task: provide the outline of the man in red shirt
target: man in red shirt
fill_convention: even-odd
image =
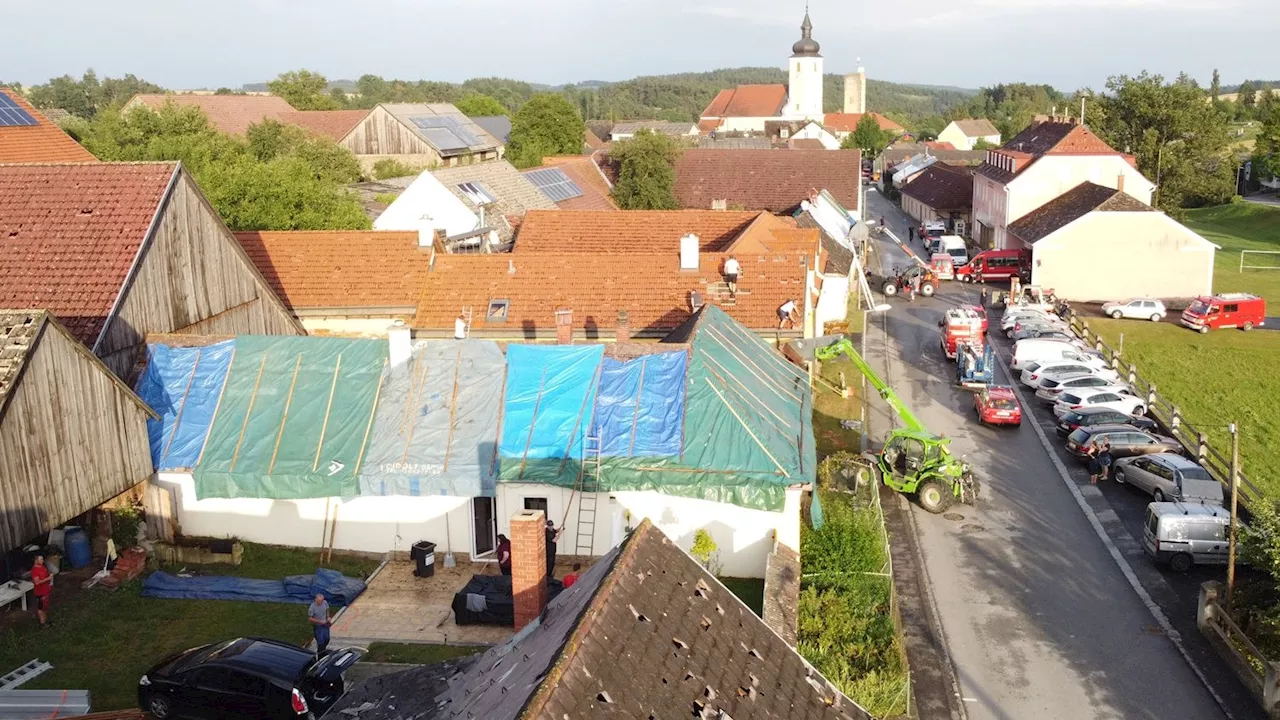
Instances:
[[[43,555],[36,555],[31,572],[31,580],[34,586],[33,591],[35,598],[37,615],[41,626],[45,628],[48,624],[48,609],[53,580],[51,575],[46,567]]]

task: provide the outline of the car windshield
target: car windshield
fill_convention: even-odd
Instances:
[[[1178,470],[1184,480],[1197,480],[1218,483],[1202,467],[1188,467]]]
[[[1012,410],[1017,407],[1016,402],[1010,398],[998,397],[1000,398],[990,398],[989,403],[992,408],[999,410]]]
[[[1060,396],[1061,397],[1061,401],[1069,405],[1081,404],[1081,400],[1078,395],[1067,393],[1065,393]]]
[[[1081,428],[1078,428],[1069,435],[1068,439],[1078,444],[1082,444],[1088,441],[1089,437],[1089,432]]]
[[[1188,308],[1189,312],[1196,314],[1206,314],[1209,309],[1209,304],[1202,301],[1196,301]]]
[[[1198,500],[1202,499],[1221,504],[1224,496],[1222,486],[1214,480],[1194,480],[1188,479],[1184,476],[1180,491],[1184,500]]]

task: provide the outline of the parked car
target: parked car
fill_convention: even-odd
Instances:
[[[1049,330],[1058,331],[1068,334],[1070,333],[1069,326],[1063,321],[1054,316],[1046,316],[1044,317],[1026,317],[1020,318],[1011,326],[1004,329],[1007,337],[1014,337],[1020,332],[1024,332],[1028,330]]]
[[[1142,431],[1153,432],[1157,430],[1157,423],[1153,420],[1143,416],[1126,414],[1120,411],[1105,407],[1094,407],[1072,410],[1063,415],[1055,428],[1060,435],[1068,435],[1078,427],[1108,424],[1128,424]]]
[[[1176,572],[1188,572],[1195,564],[1225,564],[1229,558],[1228,537],[1230,513],[1220,506],[1195,503],[1153,502],[1148,505],[1144,523],[1143,548],[1156,562],[1168,564]]]
[[[1159,453],[1176,453],[1181,450],[1181,446],[1176,439],[1140,431],[1131,426],[1118,424],[1079,427],[1067,437],[1066,450],[1078,458],[1087,458],[1089,448],[1099,445],[1104,441],[1110,444],[1112,457],[1117,458]]]
[[[1176,454],[1155,454],[1117,460],[1112,471],[1112,477],[1119,483],[1127,483],[1152,495],[1154,503],[1168,500],[1182,502],[1196,502],[1220,506],[1224,504],[1223,487],[1195,462]]]
[[[985,250],[978,253],[966,264],[956,270],[956,279],[981,283],[987,281],[1008,282],[1012,277],[1022,275],[1028,270],[1030,263],[1030,252],[1026,250]]]
[[[1160,322],[1166,315],[1166,309],[1161,300],[1150,298],[1133,298],[1118,302],[1105,303],[1102,307],[1103,313],[1115,319],[1123,318],[1149,320],[1153,322]]]
[[[167,657],[146,672],[139,680],[138,697],[140,707],[158,720],[174,718],[198,718],[204,720],[295,720],[322,716],[345,692],[344,675],[363,653],[351,648],[334,651],[317,659],[315,653],[280,641],[252,637],[235,639],[190,649]]]
[[[1102,407],[1118,411],[1127,415],[1144,415],[1146,410],[1146,400],[1116,388],[1106,387],[1102,388],[1083,388],[1065,391],[1059,397],[1053,407],[1054,416],[1060,419],[1068,412],[1086,408]]]
[[[1021,425],[1022,412],[1015,393],[1011,387],[1005,386],[989,386],[974,393],[975,407],[980,423],[1012,425]]]
[[[1238,328],[1247,331],[1264,325],[1266,313],[1266,304],[1264,299],[1255,295],[1244,293],[1229,293],[1216,296],[1200,296],[1181,314],[1181,324],[1204,334],[1211,329]]]
[[[1078,373],[1073,375],[1042,378],[1036,392],[1036,397],[1040,400],[1051,405],[1057,402],[1058,398],[1066,391],[1106,388],[1130,393],[1129,387],[1098,375],[1087,373]]]
[[[1038,326],[1025,327],[1011,333],[1010,338],[1015,341],[1027,339],[1057,339],[1069,341],[1075,340],[1075,338],[1070,332],[1065,329],[1059,329],[1046,325],[1036,325]]]
[[[1001,329],[1006,332],[1011,329],[1019,322],[1025,319],[1052,319],[1058,317],[1052,313],[1038,309],[1017,309],[1015,310],[1008,310],[1003,313],[1001,319]]]
[[[1039,389],[1041,378],[1052,377],[1056,379],[1060,376],[1088,373],[1097,375],[1115,381],[1119,380],[1119,373],[1107,366],[1104,360],[1098,358],[1096,363],[1089,360],[1081,361],[1057,361],[1044,363],[1034,362],[1030,363],[1021,371],[1020,382],[1033,389]]]
[[[1011,365],[1013,369],[1020,371],[1025,364],[1032,361],[1043,362],[1054,360],[1067,360],[1080,361],[1091,355],[1097,356],[1095,352],[1086,348],[1077,340],[1065,340],[1058,338],[1029,338],[1015,342],[1012,351],[1012,360]]]

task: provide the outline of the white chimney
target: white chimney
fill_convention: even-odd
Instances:
[[[699,270],[699,248],[700,238],[695,234],[691,233],[685,235],[680,238],[680,270]]]
[[[389,363],[391,367],[396,367],[405,363],[410,359],[412,351],[411,332],[410,328],[403,320],[396,320],[388,329],[389,353]]]

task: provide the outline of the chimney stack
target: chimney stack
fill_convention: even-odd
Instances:
[[[1125,192],[1125,175],[1121,172],[1117,177],[1116,189],[1121,192]]]
[[[514,605],[514,627],[517,632],[538,618],[546,606],[548,599],[546,544],[546,519],[542,510],[524,510],[514,515],[510,522],[510,537],[512,548],[512,589]]]
[[[696,234],[690,233],[680,237],[680,269],[683,271],[695,271],[699,269],[699,245],[700,239]]]
[[[389,353],[389,363],[391,367],[396,367],[405,363],[410,359],[412,351],[411,346],[411,331],[408,325],[402,320],[396,320],[388,329]]]
[[[631,341],[631,331],[628,311],[624,309],[618,312],[618,316],[616,330],[616,341],[620,343]]]
[[[555,313],[556,333],[557,343],[563,345],[572,344],[573,325],[571,309],[557,309]]]

